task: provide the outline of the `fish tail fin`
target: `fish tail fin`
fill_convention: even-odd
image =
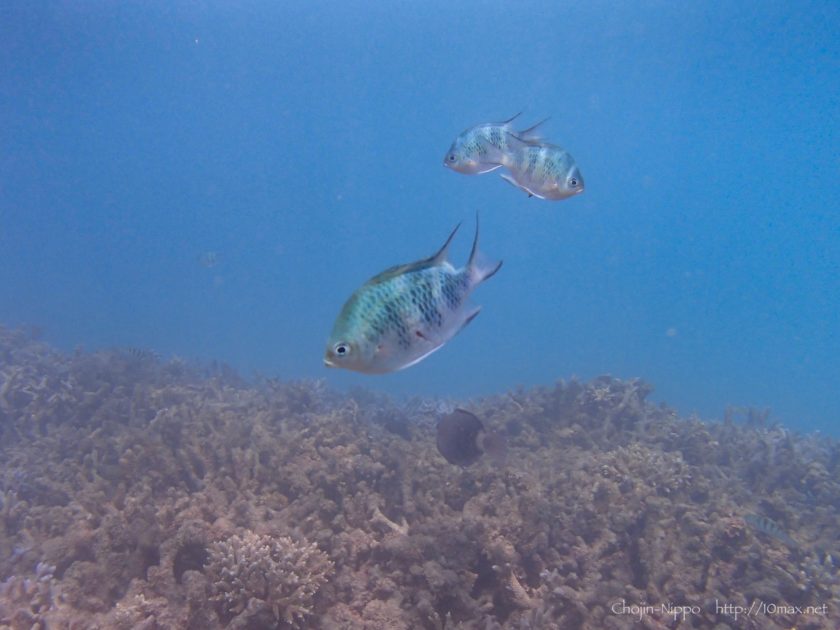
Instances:
[[[540,142],[542,138],[540,134],[537,131],[538,128],[550,119],[550,117],[546,117],[530,127],[516,133],[515,136],[524,142],[532,144]]]
[[[467,267],[471,283],[473,286],[477,285],[491,277],[501,268],[503,260],[496,263],[489,263],[484,261],[479,249],[479,215],[476,211],[476,231]]]
[[[446,241],[434,256],[431,257],[430,261],[434,264],[439,264],[445,261],[447,258],[450,245],[461,224],[460,221],[452,231]]]

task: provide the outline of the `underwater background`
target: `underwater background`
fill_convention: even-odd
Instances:
[[[684,412],[719,418],[727,404],[766,407],[789,426],[835,432],[840,398],[840,218],[838,214],[838,31],[840,11],[836,3],[523,3],[344,3],[144,4],[48,2],[4,5],[0,22],[2,153],[0,200],[0,321],[41,327],[46,339],[65,349],[139,345],[165,356],[203,357],[284,378],[325,377],[335,386],[362,385],[401,394],[469,396],[576,375],[642,376],[656,385],[656,396]],[[365,280],[388,266],[432,255],[458,221],[469,220],[481,211],[483,251],[506,265],[473,299],[485,308],[474,324],[435,356],[406,372],[372,379],[324,370],[321,358],[330,327],[344,300]],[[443,155],[455,135],[475,123],[507,119],[522,109],[524,125],[550,116],[543,133],[572,152],[586,177],[586,193],[561,203],[528,199],[495,176],[463,177],[442,168]],[[460,266],[469,252],[469,226],[454,244],[453,261]],[[219,264],[208,269],[197,262],[205,252],[217,252]]]
[[[840,622],[840,424],[840,176],[837,115],[840,96],[840,6],[835,2],[348,3],[67,2],[7,3],[0,6],[0,617],[0,628],[782,628],[836,628]],[[431,256],[460,221],[450,260],[466,264],[475,214],[480,212],[482,252],[505,266],[472,295],[482,314],[435,355],[406,370],[376,377],[324,367],[324,347],[342,303],[366,280],[389,266]],[[454,136],[476,123],[506,120],[521,110],[517,129],[550,117],[540,132],[573,154],[586,180],[586,192],[561,202],[529,198],[492,173],[468,177],[442,167]],[[449,464],[435,441],[438,421],[456,407],[466,408],[507,441],[506,463]],[[647,604],[690,607],[681,612],[632,608]]]

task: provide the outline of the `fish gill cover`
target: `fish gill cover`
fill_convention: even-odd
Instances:
[[[119,351],[62,354],[20,332],[0,327],[0,628],[372,628],[632,628],[637,619],[614,612],[623,603],[658,602],[692,606],[691,627],[746,628],[721,606],[760,601],[787,611],[761,619],[762,628],[835,628],[840,621],[840,444],[761,423],[702,422],[646,400],[651,390],[645,383],[608,377],[511,392],[471,402],[471,408],[490,426],[504,432],[509,446],[505,466],[484,457],[467,468],[451,465],[436,450],[436,422],[448,405],[421,400],[400,403],[378,394],[333,392],[320,382],[243,381],[233,371]],[[675,628],[678,621],[670,613],[647,611],[646,627]],[[764,531],[784,531],[799,542],[794,548],[749,526],[759,513]]]

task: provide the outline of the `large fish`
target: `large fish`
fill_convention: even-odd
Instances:
[[[511,173],[500,175],[503,179],[530,196],[551,200],[561,200],[582,193],[584,189],[584,181],[579,168],[569,152],[558,146],[546,143],[537,144],[524,140],[509,137],[510,150],[502,155],[499,164],[507,167]]]
[[[535,131],[545,120],[541,121],[527,129],[514,133],[512,122],[521,114],[517,114],[508,120],[498,123],[484,123],[471,127],[457,136],[444,157],[444,166],[462,174],[472,175],[485,173],[499,168],[504,155],[510,151],[510,141],[537,142],[539,138]]]
[[[352,295],[344,305],[336,321],[325,352],[324,361],[326,365],[372,374],[392,372],[414,365],[444,345],[477,316],[481,308],[468,305],[467,299],[475,288],[498,271],[502,263],[481,264],[478,248],[479,228],[476,218],[476,232],[469,260],[465,267],[456,270],[447,260],[447,252],[458,227],[454,229],[442,248],[432,257],[412,263],[393,267],[372,278]]]

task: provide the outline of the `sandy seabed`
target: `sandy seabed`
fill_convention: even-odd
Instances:
[[[329,629],[696,628],[840,628],[840,445],[819,435],[798,435],[745,413],[752,421],[706,423],[645,402],[651,388],[642,382],[601,377],[589,383],[567,382],[458,403],[507,437],[509,454],[503,467],[487,458],[466,469],[451,465],[436,451],[435,424],[449,402],[419,399],[400,402],[369,392],[335,393],[319,382],[244,381],[224,366],[197,366],[135,350],[62,354],[18,331],[0,327],[0,629],[200,629],[325,628]],[[752,513],[768,517],[778,529],[761,530],[743,519]]]

